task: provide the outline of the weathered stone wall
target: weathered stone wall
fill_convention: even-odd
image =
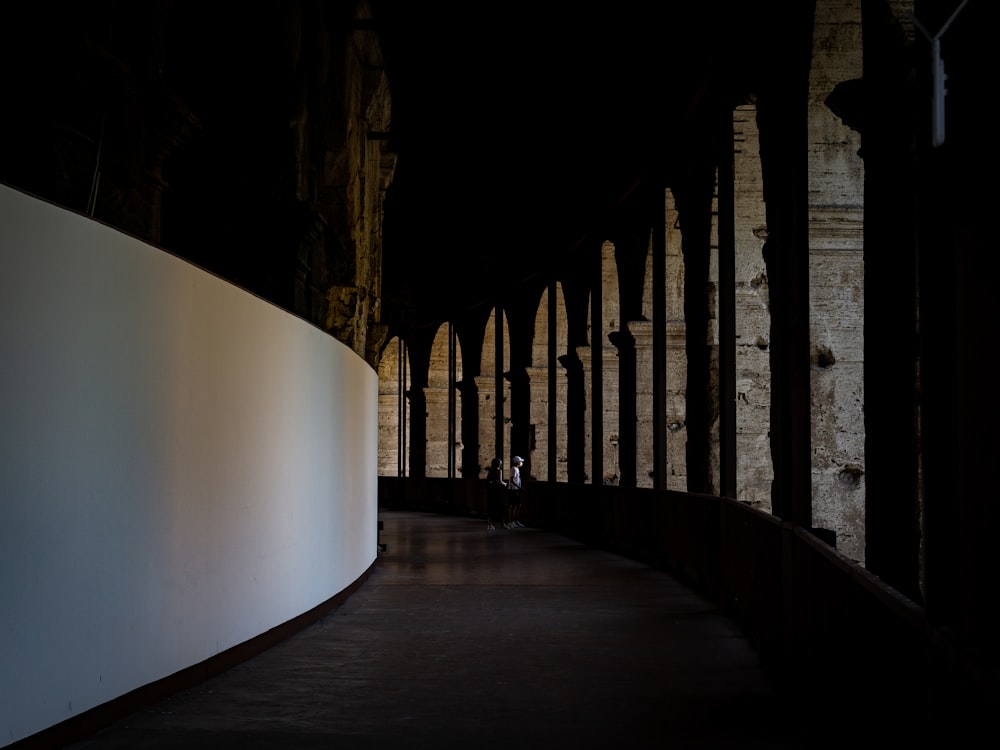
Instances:
[[[555,407],[556,431],[555,449],[556,453],[555,462],[556,472],[554,480],[563,482],[568,481],[569,477],[568,391],[568,371],[559,359],[568,355],[568,319],[562,286],[556,283],[556,353],[557,361],[551,364],[554,368],[556,409]]]
[[[568,323],[561,285],[557,283],[554,287],[556,295],[555,305],[556,315],[555,325],[556,337],[554,344],[557,360],[549,361],[550,334],[549,289],[543,292],[536,312],[532,348],[532,365],[525,370],[529,380],[530,406],[530,433],[532,440],[530,447],[530,475],[525,475],[525,468],[521,468],[523,478],[551,481],[567,481],[568,444],[566,403],[567,397],[567,383],[566,372],[557,358],[568,352]],[[554,447],[556,466],[555,475],[550,477],[549,464],[549,450],[550,411],[554,407],[555,416],[554,426]],[[555,391],[555,403],[550,405],[550,379],[554,379]]]
[[[773,475],[769,437],[770,425],[770,316],[767,273],[762,253],[767,231],[755,106],[736,107],[733,119],[734,144],[735,230],[736,402],[737,499],[767,512],[771,512],[771,487]]]
[[[378,470],[380,476],[406,476],[406,458],[408,454],[401,442],[401,438],[406,439],[405,428],[407,420],[399,412],[406,405],[405,394],[409,387],[409,369],[405,366],[405,350],[397,337],[388,342],[378,366],[379,380]],[[405,381],[402,376],[405,371],[406,376]]]
[[[385,196],[394,176],[396,159],[384,137],[391,125],[391,95],[377,35],[364,30],[358,30],[349,35],[344,57],[346,67],[343,90],[344,127],[342,144],[332,144],[321,159],[311,159],[323,165],[322,186],[319,192],[320,208],[337,223],[335,255],[331,262],[331,279],[326,291],[326,329],[374,365],[387,333],[379,318],[382,275],[382,222]],[[360,19],[371,15],[366,3],[360,3],[356,14]]]
[[[621,330],[621,302],[619,294],[619,283],[614,243],[604,241],[601,250],[602,312],[603,330],[595,333],[593,344],[595,355],[603,357],[603,404],[604,448],[603,455],[604,465],[600,479],[596,475],[594,481],[617,486],[621,476],[619,464],[619,361],[617,351],[608,337]]]
[[[838,83],[862,77],[861,0],[823,0],[816,7],[809,104],[810,317],[813,469],[812,474],[813,526],[835,531],[838,550],[863,564],[865,555],[864,513],[865,503],[864,454],[864,165],[859,155],[860,137],[831,112],[825,101]]]
[[[509,404],[497,404],[496,393],[497,382],[495,375],[497,371],[496,352],[496,315],[501,314],[495,309],[491,312],[485,328],[480,363],[480,374],[475,380],[478,392],[478,425],[479,443],[478,476],[484,479],[492,458],[497,457],[504,461],[505,477],[510,461],[503,456],[503,450],[497,444],[497,418],[505,419],[505,445],[509,445]],[[500,372],[506,372],[509,368],[509,339],[505,316],[502,321],[503,349],[503,360]],[[509,384],[505,383],[503,389],[505,396],[509,391]]]
[[[549,443],[548,436],[550,424],[549,413],[549,379],[553,374],[551,369],[557,364],[549,360],[549,311],[548,288],[543,293],[535,316],[530,365],[526,369],[529,385],[530,402],[529,409],[530,433],[533,439],[530,448],[530,462],[532,478],[544,481],[555,479],[549,476]]]
[[[711,212],[712,216],[709,245],[709,263],[706,302],[708,313],[708,331],[710,343],[709,353],[710,359],[708,392],[710,425],[707,439],[709,447],[710,471],[710,483],[706,491],[717,494],[721,488],[720,475],[721,455],[719,389],[719,257],[718,192],[717,185],[712,197]]]
[[[593,385],[592,348],[588,346],[579,346],[574,349],[581,366],[583,401],[589,411],[584,415],[582,433],[583,464],[582,469],[584,481],[590,483],[598,481],[593,472],[593,442],[594,438],[593,421],[594,408]]]
[[[475,377],[475,382],[479,397],[478,403],[479,433],[478,476],[485,479],[492,458],[496,457],[495,445],[496,401],[494,396],[495,390],[495,379],[492,374]]]
[[[529,367],[525,369],[528,380],[530,403],[530,443],[529,448],[531,467],[530,478],[522,468],[522,477],[546,481],[550,480],[548,467],[549,449],[548,433],[550,421],[548,415],[549,404],[548,391],[548,382],[551,370],[547,367]]]
[[[687,491],[686,426],[686,395],[687,373],[686,335],[684,321],[684,267],[678,211],[673,193],[668,189],[664,194],[665,206],[665,277],[666,291],[665,296],[667,337],[666,348],[667,469],[667,488],[671,490]]]
[[[456,346],[456,363],[454,379],[450,371],[450,324],[443,324],[438,330],[433,340],[430,356],[427,385],[425,390],[426,418],[426,453],[425,464],[427,477],[449,477],[449,464],[454,462],[455,470],[454,476],[461,476],[461,446],[458,442],[461,436],[461,413],[455,393],[454,432],[450,430],[450,417],[454,384],[462,379],[461,348]]]
[[[653,442],[652,437],[654,430],[653,387],[654,359],[653,354],[653,325],[650,320],[628,321],[627,328],[635,342],[636,374],[636,402],[635,413],[636,433],[639,438],[636,442],[636,486],[650,488],[654,486],[653,468],[654,464]]]

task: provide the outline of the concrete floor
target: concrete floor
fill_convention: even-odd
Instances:
[[[815,748],[816,741],[802,741],[781,717],[781,702],[744,637],[714,605],[667,574],[610,553],[589,549],[564,537],[533,529],[487,531],[484,520],[383,510],[381,541],[387,545],[370,577],[346,602],[315,624],[250,661],[134,715],[73,746],[90,750],[188,748],[506,748],[667,748],[674,750],[718,748]]]

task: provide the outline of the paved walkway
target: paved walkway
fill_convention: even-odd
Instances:
[[[660,748],[664,750],[790,748],[816,747],[816,742],[798,742],[781,718],[781,704],[754,654],[734,624],[712,604],[665,573],[547,532],[531,529],[487,531],[484,520],[384,510],[381,540],[387,545],[369,579],[336,610],[283,643],[221,675],[135,715],[73,747],[89,749],[309,748],[441,748],[525,750],[529,748]]]

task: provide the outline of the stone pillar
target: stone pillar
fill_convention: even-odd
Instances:
[[[505,471],[509,463],[509,456],[505,455],[509,448],[509,383],[506,379],[509,359],[509,341],[503,311],[495,308],[491,313],[484,329],[479,370],[481,374],[475,378],[475,386],[479,395],[478,404],[479,413],[478,418],[478,476],[484,478],[493,458],[499,458],[504,461]]]
[[[480,450],[479,443],[480,436],[479,429],[479,393],[474,379],[468,378],[456,383],[456,387],[458,402],[458,412],[460,416],[460,430],[458,438],[461,444],[458,475],[462,478],[476,478],[480,476],[479,454]]]
[[[384,391],[380,389],[378,400],[379,423],[378,430],[378,472],[379,476],[395,477],[399,475],[400,463],[398,449],[400,442],[400,422],[398,418],[400,394],[396,391]]]
[[[865,555],[864,280],[864,163],[860,157],[861,137],[831,111],[826,102],[838,83],[862,78],[861,0],[826,0],[816,6],[813,53],[809,86],[809,247],[810,345],[812,420],[812,526],[835,531],[838,551],[863,564]]]
[[[406,476],[406,448],[405,444],[407,417],[405,394],[409,387],[407,370],[405,366],[406,350],[399,339],[395,339],[387,346],[378,367],[379,381],[378,471],[380,476]]]
[[[555,413],[556,417],[556,439],[555,443],[556,459],[555,463],[556,471],[555,481],[562,482],[568,481],[568,466],[570,461],[569,428],[569,417],[567,400],[569,372],[561,362],[557,362],[555,371],[556,401]]]
[[[763,246],[768,236],[755,107],[749,105],[736,108],[733,117],[734,145],[735,225],[736,411],[737,449],[737,499],[766,512],[771,512],[771,489],[773,473],[769,435],[770,431],[771,376],[769,355],[771,322],[766,265],[763,256]]]
[[[597,349],[593,354],[601,357],[602,387],[602,402],[599,406],[602,410],[603,437],[604,441],[603,464],[599,481],[604,484],[618,485],[621,478],[619,459],[620,441],[619,399],[620,395],[619,389],[620,373],[618,351],[612,344],[611,337],[621,332],[619,283],[614,243],[604,242],[601,249],[601,310],[602,330],[594,330],[593,343]]]
[[[574,355],[566,354],[558,357],[555,383],[556,387],[556,418],[557,422],[556,445],[556,482],[576,481],[572,475],[574,463],[576,472],[582,477],[583,466],[579,452],[583,443],[582,436],[586,414],[574,409],[572,405],[582,402],[583,384],[577,380],[581,375],[579,363]]]
[[[671,187],[683,232],[680,240],[684,269],[682,280],[683,319],[686,332],[686,458],[689,491],[710,494],[718,492],[718,409],[717,350],[718,334],[716,319],[717,287],[717,250],[714,215],[715,167],[706,160],[694,160],[689,164],[692,180]]]
[[[426,477],[448,477],[449,451],[453,449],[449,437],[449,392],[447,387],[429,387],[424,389],[424,397],[426,405]]]
[[[668,321],[666,349],[667,385],[666,403],[667,413],[666,425],[667,435],[667,490],[687,491],[687,459],[686,398],[686,327],[682,321]]]
[[[934,362],[920,362],[921,342],[930,347],[938,366],[951,367],[956,351],[940,351],[940,336],[926,336],[935,309],[957,312],[951,300],[940,298],[938,276],[919,275],[923,253],[938,271],[938,255],[944,248],[935,234],[923,234],[928,213],[923,208],[938,202],[934,191],[926,196],[920,188],[937,184],[914,144],[927,121],[914,117],[913,105],[930,72],[915,78],[913,66],[899,64],[919,33],[905,10],[913,11],[913,2],[893,2],[895,19],[906,32],[904,40],[891,33],[878,34],[866,18],[865,50],[878,50],[864,61],[864,80],[838,83],[833,99],[844,120],[855,122],[863,112],[865,189],[879,200],[867,202],[865,221],[865,243],[875,250],[865,258],[866,309],[864,319],[865,349],[865,568],[916,602],[934,596],[935,578],[943,585],[937,591],[950,600],[952,581],[961,576],[953,543],[945,542],[937,556],[934,541],[924,539],[924,527],[938,528],[936,510],[944,511],[945,526],[950,528],[949,514],[961,512],[952,502],[955,463],[937,461],[943,507],[934,508],[935,480],[926,476],[921,457],[951,443],[949,433],[923,434],[932,413],[921,392],[934,378]],[[949,424],[954,414],[947,407],[941,414]],[[931,299],[922,294],[921,281],[933,292]],[[978,140],[967,139],[970,148],[978,148]],[[966,196],[958,195],[956,199],[961,206]]]
[[[593,410],[593,386],[592,351],[590,347],[577,347],[575,351],[581,366],[583,377],[583,405],[589,410]],[[592,422],[589,413],[584,415],[583,438],[583,445],[584,449],[583,464],[584,481],[592,483],[600,481],[600,477],[595,477],[592,458]]]
[[[635,424],[636,434],[642,437],[636,441],[635,451],[636,461],[636,487],[653,487],[654,447],[652,437],[655,430],[655,422],[653,414],[653,370],[654,366],[653,325],[652,321],[631,321],[626,325],[634,341],[635,373]]]
[[[500,456],[496,446],[496,404],[495,397],[496,381],[494,377],[485,375],[474,378],[475,387],[479,395],[478,404],[479,411],[478,428],[479,443],[478,458],[478,477],[485,478],[491,461],[495,457],[505,458]],[[504,459],[505,471],[508,462]]]
[[[555,450],[555,434],[559,431],[560,423],[552,418],[556,400],[551,397],[553,387],[552,378],[556,376],[557,364],[553,355],[555,341],[552,332],[557,320],[549,313],[555,305],[551,293],[555,286],[550,284],[541,296],[535,315],[530,364],[526,369],[529,386],[529,442],[530,460],[526,467],[522,467],[522,476],[530,465],[531,478],[543,481],[555,481],[555,472],[551,469],[550,460]]]
[[[548,474],[549,454],[550,447],[549,442],[549,386],[550,368],[541,366],[525,368],[529,383],[530,404],[531,456],[532,478],[543,481],[553,480]]]
[[[605,446],[603,474],[603,484],[618,485],[621,479],[620,458],[620,415],[619,404],[620,390],[619,361],[617,349],[612,346],[604,346],[601,351],[603,362],[603,387],[604,391],[603,416]]]
[[[666,370],[666,392],[667,468],[668,474],[666,486],[669,490],[687,491],[687,461],[686,396],[687,378],[686,325],[684,319],[684,266],[681,233],[678,227],[678,211],[673,193],[667,189],[665,193],[665,244],[666,362],[661,364]]]
[[[426,443],[426,405],[423,388],[416,386],[407,390],[406,396],[409,403],[408,413],[410,416],[408,424],[409,434],[408,446],[409,456],[407,460],[409,465],[409,471],[408,476],[418,478],[426,477],[427,450]]]

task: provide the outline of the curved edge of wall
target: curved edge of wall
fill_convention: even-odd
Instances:
[[[189,263],[91,220],[0,185],[0,585],[0,746],[18,741],[248,642],[330,601],[365,575],[377,557],[377,375],[359,356],[321,330]]]

